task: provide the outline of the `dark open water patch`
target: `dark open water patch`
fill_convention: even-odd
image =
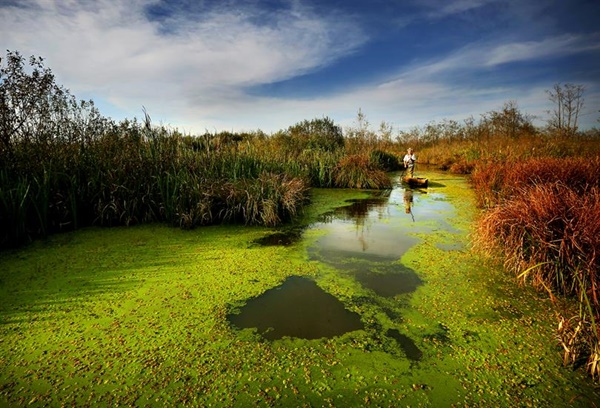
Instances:
[[[384,191],[382,192],[373,192],[371,197],[366,199],[358,199],[348,200],[348,205],[339,207],[329,212],[322,214],[319,221],[323,223],[328,223],[334,220],[352,220],[354,221],[366,218],[370,215],[371,211],[385,211],[388,205],[389,195],[389,191]]]
[[[354,275],[356,279],[362,286],[375,292],[378,296],[387,297],[393,297],[397,295],[414,292],[423,282],[417,274],[412,270],[408,268],[404,268],[400,271],[383,273],[361,270]]]
[[[402,349],[407,358],[414,361],[419,361],[422,357],[422,352],[416,345],[409,337],[402,334],[396,329],[390,329],[386,331],[386,336],[394,339]]]
[[[302,237],[302,230],[296,229],[285,231],[279,231],[272,234],[267,235],[254,241],[254,243],[258,244],[262,246],[289,246],[299,242]]]
[[[298,276],[291,276],[281,285],[267,291],[263,294],[250,300],[241,309],[239,314],[231,314],[227,316],[230,323],[237,328],[256,328],[258,333],[268,340],[273,340],[285,337],[294,337],[307,339],[330,338],[352,331],[364,329],[363,325],[358,314],[347,310],[339,300],[319,287],[315,282],[307,278]]]

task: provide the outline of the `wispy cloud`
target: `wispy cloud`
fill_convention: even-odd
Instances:
[[[571,34],[566,34],[543,39],[538,41],[514,42],[497,46],[492,49],[486,54],[485,65],[489,66],[513,62],[531,60],[543,58],[553,58],[595,50],[600,50],[600,32],[588,36]]]
[[[183,99],[193,102],[236,98],[244,87],[286,79],[314,70],[350,53],[366,40],[358,28],[350,21],[319,13],[296,2],[290,3],[290,7],[270,14],[249,5],[231,10],[222,7],[201,9],[197,14],[171,13],[167,21],[149,20],[145,9],[152,1],[104,0],[93,2],[38,1],[29,2],[26,7],[0,7],[0,37],[6,40],[8,47],[45,57],[58,76],[77,89],[91,92],[123,108],[133,105],[148,104],[160,94],[167,110],[171,104],[182,105]],[[168,24],[171,29],[165,30],[164,24]]]
[[[446,56],[428,61],[417,61],[414,66],[401,74],[403,76],[411,76],[414,80],[437,76],[441,79],[450,74],[458,71],[469,72],[504,64],[544,59],[558,58],[579,53],[600,50],[600,33],[595,33],[591,35],[578,35],[568,34],[546,38],[534,41],[502,43],[476,42],[468,44],[451,52]]]
[[[441,18],[481,8],[490,4],[499,2],[499,0],[459,0],[455,1],[435,0],[420,1],[419,4],[428,8],[427,16],[430,18]]]
[[[547,112],[552,106],[545,91],[552,88],[553,82],[546,82],[540,77],[539,82],[526,84],[516,81],[503,85],[492,85],[475,81],[474,77],[496,66],[525,61],[558,58],[573,54],[598,50],[597,34],[587,35],[563,35],[522,43],[494,44],[475,42],[434,60],[418,61],[407,67],[402,67],[386,81],[362,86],[323,100],[311,101],[311,105],[316,105],[335,113],[347,125],[351,123],[359,107],[372,119],[375,126],[382,121],[392,122],[395,126],[405,129],[417,123],[424,124],[433,120],[452,119],[460,121],[471,116],[478,118],[481,114],[500,109],[507,101],[516,101],[524,113],[531,115],[538,125],[544,125]],[[594,82],[585,81],[581,83],[586,90],[585,120],[592,123],[600,105],[600,91]],[[463,83],[466,76],[468,83]]]
[[[545,20],[537,26],[545,29],[528,30],[531,24],[523,17],[526,33],[512,28],[482,38],[470,23],[480,17],[479,11],[493,19],[495,11],[508,9],[499,26],[526,8],[525,15],[542,15],[541,6],[521,6],[517,0],[468,0],[458,1],[426,0],[398,9],[407,12],[394,14],[391,2],[383,15],[373,10],[366,23],[360,20],[362,9],[353,1],[342,13],[339,1],[306,3],[310,0],[284,0],[276,2],[230,0],[216,1],[160,0],[26,0],[9,3],[0,1],[0,36],[3,48],[44,57],[59,81],[80,98],[94,98],[104,114],[118,118],[139,116],[143,105],[155,120],[192,132],[217,129],[276,131],[302,120],[327,115],[343,125],[351,125],[360,107],[376,127],[381,120],[403,128],[442,119],[461,119],[499,108],[508,100],[517,100],[526,111],[530,106],[533,114],[542,113],[547,98],[543,90],[552,87],[541,78],[534,83],[523,83],[511,70],[521,62],[546,66],[563,57],[599,55],[600,33],[587,30],[545,31],[550,24]],[[345,69],[344,87],[329,87],[329,93],[301,99],[292,91],[277,98],[248,94],[248,88],[296,78],[343,61],[357,51],[367,56],[358,63],[355,71]],[[371,40],[365,33],[379,17],[384,25],[402,18],[402,24],[393,26],[393,37],[383,39],[389,49],[377,49],[373,61],[367,51]],[[600,103],[597,81],[590,80],[586,85],[586,103],[597,107]],[[405,41],[413,41],[405,58],[388,58],[387,53],[396,53]],[[468,29],[455,36],[454,23],[463,22]],[[370,67],[387,62],[384,70],[371,75]],[[385,36],[383,29],[370,31],[375,36]],[[391,60],[399,61],[397,66],[388,65]]]

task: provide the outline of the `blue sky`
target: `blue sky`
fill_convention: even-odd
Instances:
[[[117,120],[142,116],[144,106],[154,121],[190,133],[262,130],[270,134],[306,119],[329,117],[343,127],[354,126],[359,108],[376,131],[382,121],[398,132],[435,121],[475,119],[512,101],[539,126],[544,125],[553,106],[546,92],[556,83],[584,85],[585,105],[579,121],[582,128],[600,127],[600,105],[600,3],[596,0],[463,0],[455,1],[433,0],[198,0],[0,0],[0,48],[43,57],[61,84],[80,99],[93,99],[103,114]]]

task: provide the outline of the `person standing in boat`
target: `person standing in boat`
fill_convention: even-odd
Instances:
[[[407,171],[407,176],[413,179],[414,175],[414,171],[415,163],[417,159],[412,148],[408,148],[407,153],[404,157],[403,162],[404,162],[404,166]]]

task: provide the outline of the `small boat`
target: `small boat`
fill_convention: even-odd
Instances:
[[[427,188],[428,186],[428,180],[427,178],[417,177],[402,177],[402,181],[410,187],[413,188]]]

